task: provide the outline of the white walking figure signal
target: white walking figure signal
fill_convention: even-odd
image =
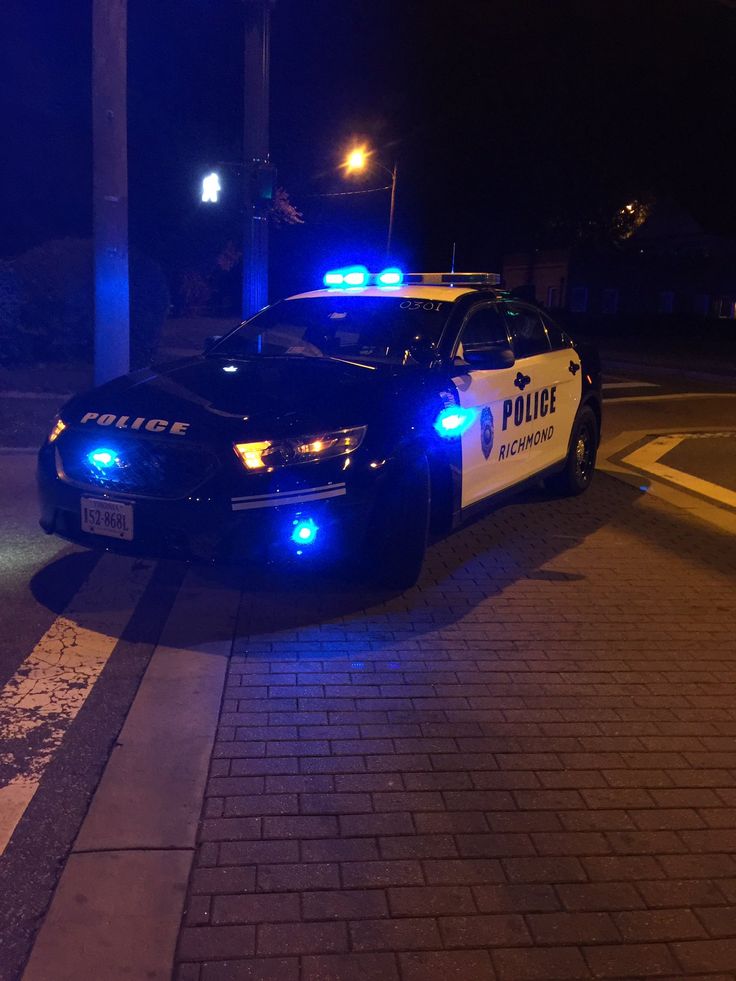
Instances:
[[[213,172],[203,178],[202,185],[202,195],[201,200],[205,203],[217,203],[219,194],[222,189],[220,182],[219,175]]]

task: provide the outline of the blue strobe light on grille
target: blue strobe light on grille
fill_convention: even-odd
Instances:
[[[106,448],[98,448],[87,454],[87,461],[94,467],[102,470],[106,470],[115,465],[118,456],[114,450]]]
[[[294,522],[291,538],[292,542],[300,546],[313,544],[317,536],[318,527],[311,517],[306,519],[296,520]]]

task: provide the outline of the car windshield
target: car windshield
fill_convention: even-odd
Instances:
[[[209,354],[234,358],[283,357],[325,358],[396,365],[416,364],[419,360],[414,356],[421,350],[427,351],[438,342],[451,307],[452,302],[395,296],[355,296],[336,292],[334,296],[310,297],[282,301],[264,310],[211,348]]]

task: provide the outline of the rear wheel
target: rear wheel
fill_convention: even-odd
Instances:
[[[394,589],[405,589],[414,585],[419,577],[426,550],[430,510],[430,484],[428,463],[425,455],[417,455],[408,460],[397,480],[384,485],[378,495],[373,512],[373,518],[368,528],[366,546],[366,560],[368,577],[375,584]]]
[[[548,487],[555,493],[567,496],[573,496],[583,493],[591,482],[595,467],[598,442],[598,429],[596,416],[590,407],[584,405],[577,414],[573,427],[568,455],[563,470],[547,481]]]

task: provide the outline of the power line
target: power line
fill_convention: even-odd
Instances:
[[[364,190],[315,194],[304,195],[304,197],[310,198],[317,197],[329,197],[348,196],[368,194],[391,189],[391,185],[385,185],[385,186]]]

